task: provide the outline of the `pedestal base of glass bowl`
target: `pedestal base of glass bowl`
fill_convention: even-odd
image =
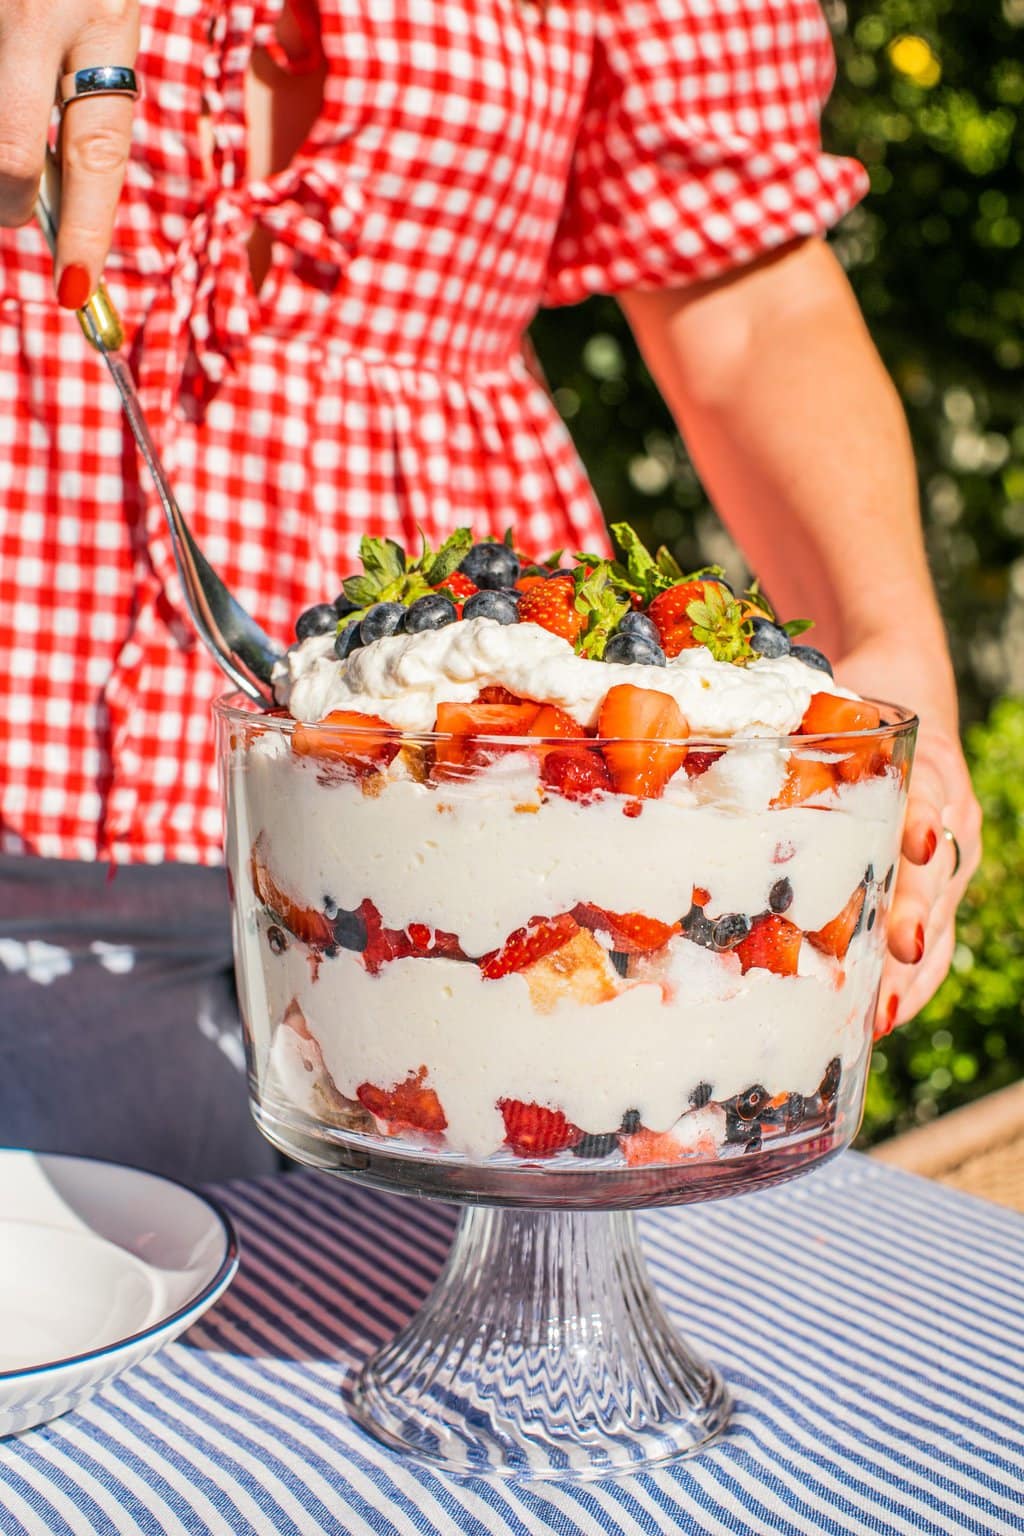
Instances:
[[[823,1163],[847,1145],[858,1126],[864,1074],[858,1073],[855,1092],[841,1091],[826,1121],[778,1144],[709,1162],[630,1168],[508,1164],[496,1159],[490,1166],[423,1149],[373,1146],[373,1138],[325,1124],[291,1107],[253,1098],[253,1112],[263,1134],[295,1160],[394,1192],[459,1201],[464,1208],[448,1260],[429,1297],[411,1322],[361,1369],[355,1388],[354,1415],[363,1428],[390,1448],[451,1475],[584,1480],[649,1469],[698,1452],[726,1429],[731,1404],[721,1377],[679,1337],[654,1292],[636,1236],[634,1209],[719,1198],[776,1184]]]
[[[463,1213],[448,1261],[425,1305],[406,1327],[363,1368],[355,1392],[355,1415],[364,1428],[391,1448],[452,1474],[580,1480],[651,1468],[704,1447],[724,1429],[730,1413],[730,1398],[717,1372],[694,1354],[674,1330],[652,1288],[639,1246],[632,1214],[469,1208]]]

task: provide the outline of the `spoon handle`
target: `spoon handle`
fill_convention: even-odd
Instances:
[[[75,313],[87,341],[98,350],[118,351],[123,344],[124,334],[120,317],[102,281],[84,307]],[[36,219],[49,245],[51,255],[55,256],[61,208],[61,179],[59,165],[51,151],[47,150],[46,159],[35,206]]]
[[[88,303],[75,313],[87,341],[101,354],[119,394],[127,422],[156,489],[170,532],[178,572],[194,626],[221,669],[242,692],[262,703],[273,702],[272,669],[280,654],[268,637],[228,591],[199,548],[176,501],[137,393],[131,369],[121,350],[124,339],[123,327],[116,309],[102,282]],[[49,150],[36,204],[36,218],[54,254],[60,217],[61,181],[59,164]]]

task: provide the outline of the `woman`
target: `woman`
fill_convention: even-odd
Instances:
[[[65,198],[55,283],[64,308],[82,305],[105,267],[168,469],[200,543],[245,606],[282,640],[304,606],[333,595],[366,528],[407,541],[471,522],[478,534],[514,525],[523,548],[593,547],[604,525],[559,417],[523,359],[523,334],[538,304],[616,293],[720,511],[784,612],[812,614],[845,682],[916,706],[923,722],[878,1021],[883,1030],[917,1012],[949,966],[955,906],[978,855],[978,814],[960,752],[951,668],[923,554],[906,424],[842,275],[820,236],[865,190],[861,167],[821,154],[817,120],[833,74],[829,40],[816,0],[738,0],[727,9],[687,0],[577,0],[539,5],[523,0],[286,0],[36,0],[8,10],[0,45],[0,310],[5,408],[0,424],[0,724],[3,746],[0,960],[6,965],[0,1129],[9,1140],[103,1152],[201,1178],[254,1168],[265,1155],[254,1137],[243,1147],[220,877],[220,817],[208,709],[222,682],[188,627],[165,531],[98,361],[51,299],[52,264],[29,217],[56,80],[61,80]],[[143,96],[77,96],[77,70],[136,62]]]

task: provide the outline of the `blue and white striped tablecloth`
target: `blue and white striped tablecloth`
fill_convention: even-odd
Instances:
[[[448,1480],[407,1464],[375,1446],[345,1417],[344,1398],[354,1365],[409,1317],[437,1275],[455,1219],[452,1208],[386,1197],[316,1174],[296,1174],[221,1190],[238,1224],[244,1254],[238,1278],[220,1304],[182,1340],[107,1388],[81,1411],[0,1445],[0,1530],[4,1536],[154,1536],[305,1536],[312,1532],[416,1536],[694,1532],[706,1536],[812,1536],[964,1532],[1003,1536],[1024,1531],[1024,1222],[1008,1213],[848,1154],[826,1170],[778,1190],[706,1206],[649,1213],[641,1222],[653,1274],[680,1327],[726,1371],[737,1405],[726,1438],[698,1459],[658,1473],[577,1486]]]

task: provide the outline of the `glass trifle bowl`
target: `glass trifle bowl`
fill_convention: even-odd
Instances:
[[[730,1405],[722,1379],[675,1333],[651,1287],[635,1236],[634,1210],[740,1194],[807,1172],[848,1145],[859,1125],[916,722],[908,710],[879,703],[870,729],[743,737],[547,732],[543,704],[521,714],[494,687],[456,729],[422,731],[332,713],[310,725],[231,697],[218,703],[237,961],[254,1116],[267,1138],[294,1159],[393,1191],[464,1204],[447,1268],[416,1318],[362,1369],[354,1398],[359,1422],[387,1445],[450,1472],[583,1478],[648,1467],[697,1450],[725,1427]]]

